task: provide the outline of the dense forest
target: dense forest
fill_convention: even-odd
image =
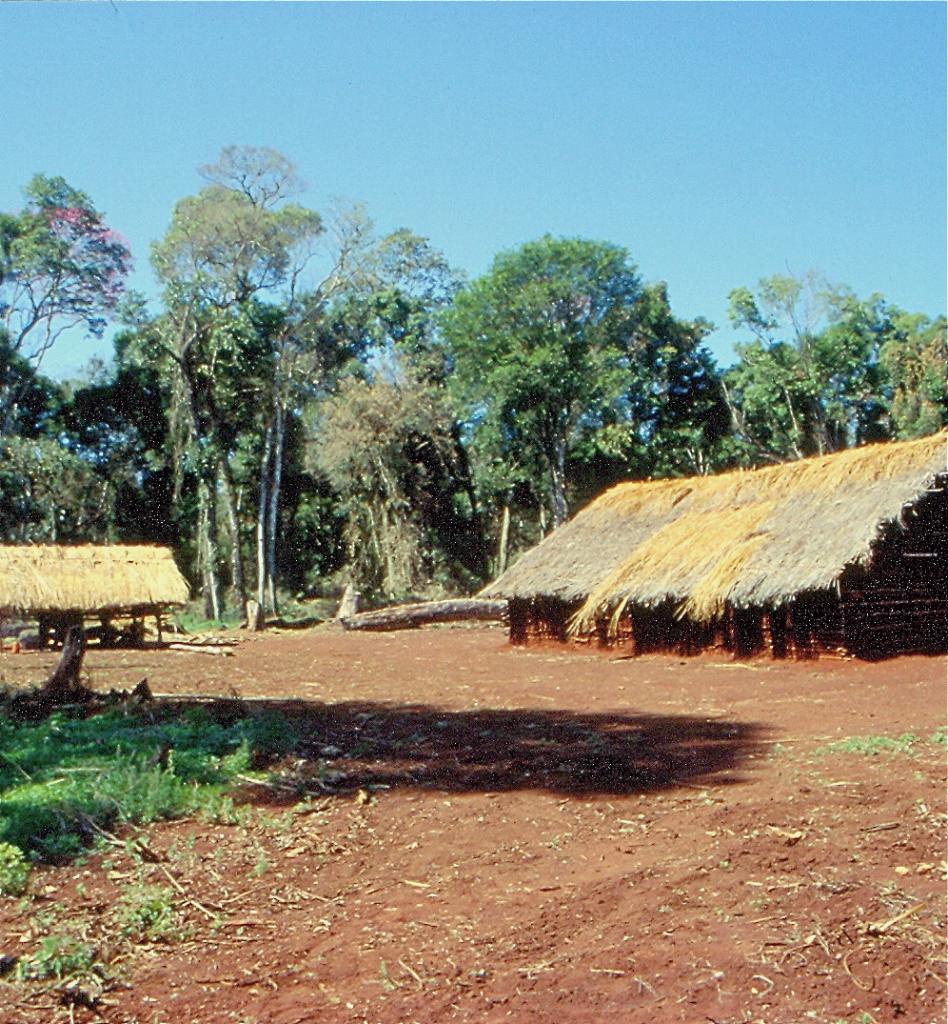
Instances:
[[[349,582],[378,599],[473,590],[597,493],[619,479],[696,474],[795,459],[873,441],[925,435],[948,423],[946,320],[903,311],[878,294],[863,298],[817,274],[770,276],[732,289],[728,314],[743,336],[732,367],[718,367],[705,344],[713,324],[675,317],[666,283],[643,281],[629,251],[611,242],[547,236],[499,254],[483,277],[467,281],[430,242],[406,228],[381,236],[360,206],[315,211],[299,201],[305,189],[289,159],[267,148],[229,147],[199,172],[204,185],[175,204],[165,236],[153,242],[149,259],[162,291],[156,309],[125,286],[132,254],[89,197],[60,178],[38,175],[26,186],[21,210],[0,216],[0,536],[3,543],[150,542],[171,545],[213,619],[243,607],[248,596],[275,611],[282,596],[317,594]],[[114,357],[91,365],[81,380],[58,382],[43,374],[43,357],[56,342],[114,330]]]

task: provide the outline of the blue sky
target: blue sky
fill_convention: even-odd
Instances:
[[[727,292],[773,273],[817,268],[865,296],[877,290],[902,307],[936,316],[946,310],[946,7],[939,3],[400,4],[122,3],[113,4],[1,4],[4,144],[0,176],[0,209],[15,210],[32,173],[58,174],[88,193],[134,249],[136,287],[154,295],[147,246],[166,231],[174,202],[202,186],[195,169],[230,143],[273,146],[292,158],[311,187],[301,200],[320,210],[333,195],[364,201],[383,232],[403,225],[425,235],[470,276],[484,272],[497,252],[546,233],[604,239],[627,247],[645,279],[667,281],[675,313],[705,317],[719,325],[710,346],[725,364],[734,338],[726,322]],[[70,337],[49,357],[48,370],[69,374],[105,347]]]

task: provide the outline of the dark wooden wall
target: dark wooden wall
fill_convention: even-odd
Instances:
[[[948,651],[948,479],[948,475],[938,478],[934,486],[914,505],[903,510],[904,530],[892,525],[874,546],[872,559],[868,570],[854,570],[844,574],[840,582],[842,630],[846,647],[862,657],[879,657],[902,652],[938,653]]]

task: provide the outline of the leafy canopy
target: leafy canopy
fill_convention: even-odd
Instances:
[[[19,215],[0,215],[0,313],[12,349],[38,361],[63,330],[80,325],[94,335],[102,334],[108,313],[114,310],[123,294],[125,277],[131,266],[131,254],[123,239],[107,226],[87,194],[70,186],[63,178],[35,175],[25,190],[27,204]]]
[[[461,291],[443,320],[443,331],[453,360],[456,394],[477,429],[484,425],[503,448],[535,452],[550,471],[554,522],[562,521],[566,514],[563,476],[567,446],[584,429],[600,422],[606,409],[620,397],[628,380],[629,348],[642,286],[626,249],[604,242],[547,236],[498,256],[489,272]]]

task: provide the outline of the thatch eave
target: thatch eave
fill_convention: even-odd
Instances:
[[[904,516],[948,469],[948,435],[943,433],[913,441],[871,446],[759,470],[692,479],[622,484],[611,489],[529,552],[482,592],[485,597],[530,600],[553,597],[568,603],[585,602],[576,623],[584,627],[628,604],[651,609],[672,601],[686,617],[709,622],[727,606],[735,608],[773,608],[803,594],[832,591],[849,567],[869,568],[876,540],[895,524],[904,525]]]
[[[149,545],[86,545],[66,546],[44,545],[0,545],[0,614],[36,617],[118,616],[161,612],[185,605],[189,597],[189,586],[177,568],[170,550]]]

